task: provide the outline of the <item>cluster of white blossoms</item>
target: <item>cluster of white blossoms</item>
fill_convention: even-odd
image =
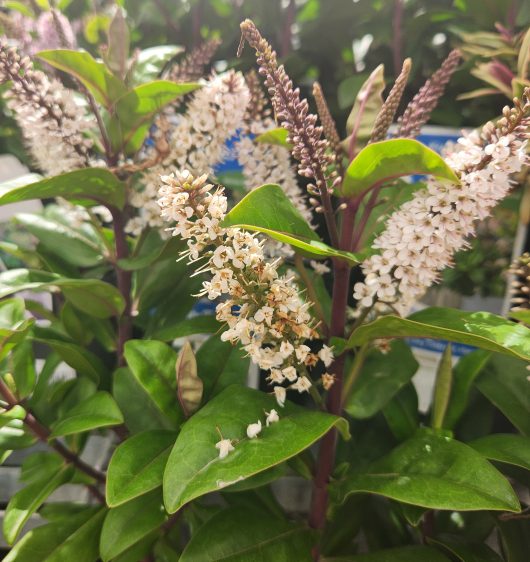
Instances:
[[[184,253],[190,263],[205,260],[197,273],[211,273],[211,278],[204,282],[201,294],[212,300],[221,299],[216,308],[216,319],[228,326],[221,336],[222,341],[238,342],[260,368],[268,372],[268,380],[274,385],[274,392],[280,405],[284,404],[287,388],[301,392],[308,391],[312,385],[309,370],[321,361],[327,368],[333,361],[332,349],[324,345],[317,354],[305,343],[319,337],[309,310],[312,303],[302,300],[292,277],[283,276],[278,273],[279,260],[266,261],[263,250],[263,243],[254,235],[237,228],[225,228],[220,225],[227,212],[227,201],[222,186],[212,191],[213,186],[207,183],[207,175],[196,177],[187,170],[161,178],[163,183],[159,193],[162,219],[177,223],[171,230],[173,234],[187,240],[188,250]]]
[[[454,252],[467,247],[466,238],[474,234],[475,228],[474,223],[487,217],[495,205],[507,195],[512,185],[511,176],[520,171],[527,163],[525,134],[518,135],[510,133],[502,134],[489,123],[480,134],[473,133],[458,140],[456,150],[446,158],[446,162],[460,177],[461,185],[433,178],[429,179],[426,188],[417,192],[412,200],[406,203],[388,219],[384,232],[375,240],[373,247],[380,250],[380,255],[374,255],[364,261],[362,268],[366,279],[354,286],[354,297],[359,300],[362,307],[376,306],[382,308],[392,307],[403,315],[439,278],[440,271],[452,264]]]
[[[215,445],[219,452],[219,458],[221,459],[226,458],[231,451],[235,450],[234,441],[230,439],[225,439],[222,435],[219,429],[218,429],[221,439]],[[262,432],[262,423],[260,419],[256,422],[248,425],[246,431],[247,436],[250,440],[256,438]],[[266,427],[268,427],[274,423],[276,423],[280,420],[278,413],[274,408],[269,412],[265,412],[266,418]]]
[[[89,151],[93,142],[85,135],[92,126],[82,106],[77,103],[72,91],[68,90],[56,79],[49,79],[43,72],[33,70],[30,58],[20,56],[16,50],[0,42],[0,84],[10,81],[11,85],[5,94],[8,106],[13,112],[37,166],[46,174],[54,175],[85,167],[89,162]]]
[[[172,169],[187,169],[197,174],[204,173],[213,174],[213,167],[224,160],[228,153],[225,142],[235,135],[242,124],[249,98],[249,92],[242,73],[230,71],[229,72],[211,77],[202,87],[194,92],[185,112],[181,115],[174,115],[168,127],[160,127],[154,134],[153,140],[157,142],[157,135],[163,135],[169,146],[168,152],[163,160],[151,168],[143,175],[140,188],[130,197],[130,204],[137,209],[137,216],[131,219],[127,226],[127,230],[136,235],[146,226],[159,227],[163,224],[160,217],[160,209],[156,202],[160,181],[160,176],[169,174]]]

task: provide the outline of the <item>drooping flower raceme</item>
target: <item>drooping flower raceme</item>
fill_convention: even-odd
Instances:
[[[160,218],[160,209],[156,202],[160,181],[160,176],[169,174],[172,169],[188,169],[196,173],[213,173],[213,167],[227,156],[226,141],[232,137],[242,125],[246,107],[249,99],[249,93],[242,74],[230,71],[224,74],[212,77],[209,81],[194,93],[184,114],[175,116],[176,122],[170,126],[168,131],[160,130],[156,133],[160,135],[168,134],[169,154],[158,164],[150,168],[144,175],[142,179],[143,188],[132,195],[130,204],[138,209],[138,216],[129,221],[127,228],[129,232],[138,233],[147,225],[159,228],[163,223]]]
[[[50,80],[43,72],[34,70],[28,57],[21,57],[16,50],[0,42],[0,84],[11,81],[11,86],[4,95],[8,101],[8,106],[13,112],[37,166],[46,174],[58,174],[85,167],[89,164],[89,152],[93,142],[84,135],[91,127],[83,108],[76,103],[73,93],[55,79]]]
[[[221,187],[214,190],[212,185],[207,183],[207,175],[196,177],[186,170],[162,177],[159,202],[162,219],[176,223],[171,229],[172,233],[187,240],[188,249],[185,253],[190,263],[204,261],[198,272],[210,272],[211,278],[204,282],[201,294],[212,300],[222,299],[216,307],[216,318],[227,326],[220,339],[225,341],[238,342],[260,368],[268,372],[268,380],[275,386],[274,391],[279,404],[284,405],[286,388],[303,392],[311,389],[310,369],[321,361],[327,366],[332,357],[330,348],[322,348],[318,355],[306,343],[318,337],[315,324],[309,312],[311,303],[302,300],[292,279],[278,273],[279,260],[267,262],[263,252],[263,243],[254,235],[236,228],[224,228],[220,225],[227,211],[227,200]]]
[[[375,241],[373,246],[381,251],[380,255],[371,256],[361,265],[366,279],[354,286],[354,295],[364,307],[372,306],[376,301],[380,307],[390,304],[401,313],[405,313],[439,277],[440,271],[453,263],[454,252],[467,247],[466,238],[474,234],[474,223],[487,217],[495,205],[506,196],[512,185],[511,176],[520,171],[527,162],[526,148],[529,120],[526,115],[530,109],[528,101],[525,106],[519,105],[513,111],[506,108],[504,120],[495,125],[487,124],[480,135],[476,133],[460,138],[456,149],[445,161],[460,177],[461,185],[430,178],[426,188],[417,192],[412,200],[406,203],[388,219],[385,230]]]

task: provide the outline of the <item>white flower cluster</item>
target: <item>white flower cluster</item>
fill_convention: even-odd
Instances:
[[[385,230],[375,241],[373,247],[381,250],[380,255],[372,255],[361,265],[366,279],[354,286],[354,297],[359,300],[362,307],[371,307],[374,303],[383,308],[389,304],[403,315],[438,279],[440,271],[452,264],[454,252],[467,247],[466,238],[474,234],[474,221],[486,218],[497,203],[507,195],[512,184],[510,176],[520,171],[527,162],[526,142],[511,134],[499,136],[492,132],[492,126],[488,125],[481,135],[474,133],[459,140],[456,150],[446,158],[446,163],[460,175],[461,186],[434,178],[429,179],[426,189],[417,192],[412,200],[406,203],[388,219]]]
[[[233,440],[223,438],[218,428],[221,440],[214,445],[219,451],[219,458],[222,459],[227,457],[229,453],[235,449]],[[260,419],[257,422],[249,424],[246,431],[247,436],[250,440],[256,438],[262,432],[262,424]],[[269,412],[265,412],[266,416],[266,427],[268,427],[274,423],[276,423],[280,420],[278,413],[274,408]]]
[[[204,282],[202,294],[213,300],[224,298],[216,307],[216,317],[229,328],[220,336],[223,341],[240,342],[251,358],[262,369],[268,371],[268,379],[273,385],[278,404],[283,405],[286,397],[286,387],[301,392],[308,391],[311,386],[308,370],[321,360],[327,368],[333,360],[332,350],[325,345],[316,355],[305,342],[318,337],[309,310],[311,303],[302,300],[292,279],[278,274],[279,259],[270,263],[264,258],[263,245],[254,235],[236,228],[223,228],[220,224],[227,212],[227,200],[221,187],[211,192],[213,185],[206,183],[207,176],[195,177],[186,170],[162,178],[159,203],[163,220],[176,222],[171,232],[189,241],[186,254],[192,263],[205,257],[206,262],[197,272],[211,272],[211,279]]]
[[[39,168],[47,175],[55,175],[87,166],[92,141],[84,135],[91,126],[83,108],[76,103],[73,93],[55,79],[50,80],[43,72],[33,70],[29,58],[18,55],[15,50],[0,43],[0,84],[10,80],[11,86],[5,95],[9,109],[13,111],[34,159]]]
[[[142,177],[142,189],[133,194],[129,202],[139,212],[127,225],[127,231],[137,234],[146,226],[161,227],[160,210],[156,202],[161,175],[169,174],[172,169],[187,169],[197,173],[213,174],[213,167],[227,156],[226,141],[232,137],[242,125],[246,107],[249,100],[249,92],[242,74],[237,72],[230,71],[213,77],[194,93],[184,114],[174,116],[175,122],[170,125],[167,130],[160,129],[156,134],[166,135],[169,146],[169,153],[160,163],[152,167]]]

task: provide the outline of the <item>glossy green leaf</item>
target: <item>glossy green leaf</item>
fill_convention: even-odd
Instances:
[[[322,412],[312,411],[289,404],[280,409],[271,395],[240,386],[230,386],[205,405],[184,424],[169,458],[164,475],[164,502],[168,511],[172,514],[191,500],[243,480],[268,469],[293,457],[310,446],[335,426],[347,431],[344,420]],[[226,458],[221,459],[215,445],[220,439],[217,426],[225,439],[237,440],[234,451],[230,452]],[[256,439],[247,439],[246,432],[248,424],[262,420],[264,428]],[[280,421],[265,428],[265,412],[274,408],[279,409]],[[185,456],[186,462],[181,462]]]
[[[497,526],[500,533],[500,541],[505,557],[506,562],[527,562],[530,549],[530,519],[518,519],[504,520],[499,518],[497,521]]]
[[[411,351],[409,346],[403,342],[397,340],[392,342],[390,352],[382,353],[376,350],[372,351],[365,360],[359,376],[353,386],[349,399],[346,404],[345,409],[353,417],[357,419],[363,419],[371,417],[381,410],[403,386],[409,382],[418,368],[418,364]]]
[[[530,438],[530,397],[528,377],[527,362],[499,355],[493,355],[475,382],[476,387],[491,402],[513,423],[522,434]]]
[[[437,549],[425,546],[407,546],[403,547],[387,549],[353,556],[324,558],[322,562],[449,562],[449,559],[442,554]]]
[[[172,326],[166,327],[154,332],[152,335],[153,339],[157,339],[165,341],[171,341],[178,338],[186,337],[197,334],[212,334],[216,332],[220,329],[220,324],[213,315],[201,315],[186,319]]]
[[[112,285],[97,279],[70,279],[46,271],[22,269],[13,269],[0,273],[0,298],[11,295],[20,291],[29,291],[41,292],[56,288],[60,289],[73,306],[90,315],[100,318],[104,318],[114,315],[119,315],[124,309],[124,300],[119,291]]]
[[[128,92],[117,100],[113,114],[110,120],[108,128],[113,150],[117,152],[123,147],[128,154],[132,154],[138,150],[142,144],[154,117],[162,108],[176,99],[198,88],[200,84],[187,84],[161,80],[151,82],[140,85]]]
[[[250,361],[246,353],[240,348],[235,346],[229,342],[222,342],[218,336],[213,336],[202,344],[197,352],[196,356],[198,367],[198,373],[203,381],[204,385],[203,393],[204,397],[204,401],[207,401],[230,385],[237,384],[245,384],[247,380]]]
[[[515,434],[492,434],[468,443],[468,444],[486,458],[490,460],[496,461],[521,467],[530,470],[530,438]]]
[[[73,474],[73,467],[63,465],[52,475],[43,479],[33,482],[20,490],[11,497],[5,512],[3,523],[3,531],[6,541],[11,545],[15,542],[23,527],[31,516],[56,489],[70,480]]]
[[[31,530],[14,546],[4,559],[4,562],[64,562],[68,561],[83,562],[96,562],[99,558],[99,535],[106,512],[105,508],[95,507],[86,509],[80,513]]]
[[[108,511],[104,521],[100,541],[100,551],[103,562],[107,562],[122,554],[129,548],[137,543],[163,524],[167,518],[163,508],[161,490],[156,490]]]
[[[432,406],[432,419],[431,424],[434,429],[440,429],[444,427],[444,421],[451,393],[452,381],[453,376],[452,367],[452,347],[450,343],[444,349],[437,368]]]
[[[231,210],[222,222],[223,226],[227,227],[231,226],[253,231],[261,232],[276,240],[290,245],[301,250],[303,254],[318,259],[337,257],[355,264],[359,263],[363,258],[350,252],[343,252],[328,246],[322,242],[290,200],[280,186],[273,184],[266,184],[251,191],[238,203]]]
[[[126,87],[124,83],[110,72],[104,64],[95,60],[88,52],[63,49],[49,50],[39,52],[37,56],[52,66],[71,75],[82,83],[92,94],[97,101],[109,110],[112,108],[117,99],[124,95],[126,91]]]
[[[24,301],[18,298],[0,300],[0,360],[17,344],[23,340],[26,336],[33,323],[33,319],[26,319]]]
[[[487,509],[491,510],[520,511],[519,501],[508,481],[491,464],[472,448],[458,441],[424,430],[396,448],[387,456],[373,464],[368,471],[351,474],[333,486],[334,492],[342,500],[352,493],[370,493],[384,496],[401,502],[433,509],[446,509],[460,511]]]
[[[450,555],[454,556],[461,562],[503,562],[503,559],[487,545],[483,543],[472,543],[464,538],[457,535],[437,534],[435,538],[429,538],[428,543],[440,547]]]
[[[406,337],[419,337],[448,340],[454,342],[472,345],[485,350],[494,351],[530,360],[530,330],[519,324],[514,323],[499,316],[485,312],[469,312],[448,308],[431,307],[412,314],[407,319],[391,315],[382,317],[360,327],[352,335],[348,341],[348,347],[361,345],[377,338]]]
[[[177,389],[179,401],[185,415],[188,417],[198,409],[201,403],[203,392],[203,384],[202,380],[197,373],[197,363],[190,343],[186,340],[179,353],[176,364],[176,369]]]
[[[393,435],[400,441],[402,441],[413,436],[416,432],[419,426],[418,399],[416,389],[412,383],[408,383],[395,395],[391,401],[387,403],[382,412]]]
[[[8,424],[13,420],[23,420],[26,416],[26,411],[21,405],[16,405],[6,410],[0,409],[0,428]]]
[[[32,343],[26,340],[22,342],[14,348],[11,355],[10,370],[11,374],[15,383],[16,394],[19,399],[23,399],[30,395],[35,385],[36,380],[35,361]]]
[[[288,132],[285,128],[281,127],[277,127],[260,134],[255,139],[256,142],[267,144],[271,144],[283,147],[290,150],[292,146],[288,141]]]
[[[106,497],[109,507],[115,507],[161,486],[165,466],[171,450],[175,442],[176,432],[161,430],[151,430],[140,433],[129,438],[117,447],[109,463],[106,486]]]
[[[175,376],[175,369],[177,354],[172,348],[163,342],[146,340],[130,340],[125,344],[124,356],[131,371],[144,391],[148,395],[151,402],[159,411],[163,417],[170,421],[170,428],[176,428],[183,419],[183,415],[178,403]]]
[[[110,394],[103,391],[96,393],[70,410],[52,426],[51,438],[79,433],[95,429],[107,427],[123,423],[123,417],[116,403]]]
[[[490,352],[479,350],[462,356],[453,368],[453,386],[444,421],[444,427],[448,429],[453,429],[465,411],[469,401],[469,396],[475,380],[482,370],[491,356]]]
[[[299,525],[295,525],[261,512],[256,509],[243,510],[238,508],[228,508],[215,515],[193,535],[191,540],[180,557],[179,562],[204,562],[208,561],[253,562],[312,562],[311,550],[313,542],[310,530]]]
[[[458,185],[459,179],[441,156],[418,141],[410,139],[392,139],[370,144],[360,151],[347,168],[342,187],[342,194],[347,197],[357,196],[371,188],[382,185],[397,178],[410,175],[419,174],[430,175],[448,180]]]
[[[27,431],[22,420],[18,419],[12,419],[3,426],[0,427],[0,451],[15,450],[26,448],[32,446],[37,440],[35,436]]]
[[[89,199],[94,200],[99,204],[109,204],[121,209],[125,201],[125,185],[111,172],[102,168],[86,168],[35,181],[35,176],[25,177],[0,184],[0,205],[35,199],[43,199],[59,197],[67,199]]]

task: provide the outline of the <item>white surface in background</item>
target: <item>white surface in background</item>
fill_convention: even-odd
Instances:
[[[2,154],[4,155],[0,155],[0,182],[12,180],[29,173],[29,170],[19,162],[17,158],[11,155]],[[38,199],[29,201],[0,206],[0,222],[5,222],[18,213],[25,212],[33,212],[38,211],[43,207]]]

